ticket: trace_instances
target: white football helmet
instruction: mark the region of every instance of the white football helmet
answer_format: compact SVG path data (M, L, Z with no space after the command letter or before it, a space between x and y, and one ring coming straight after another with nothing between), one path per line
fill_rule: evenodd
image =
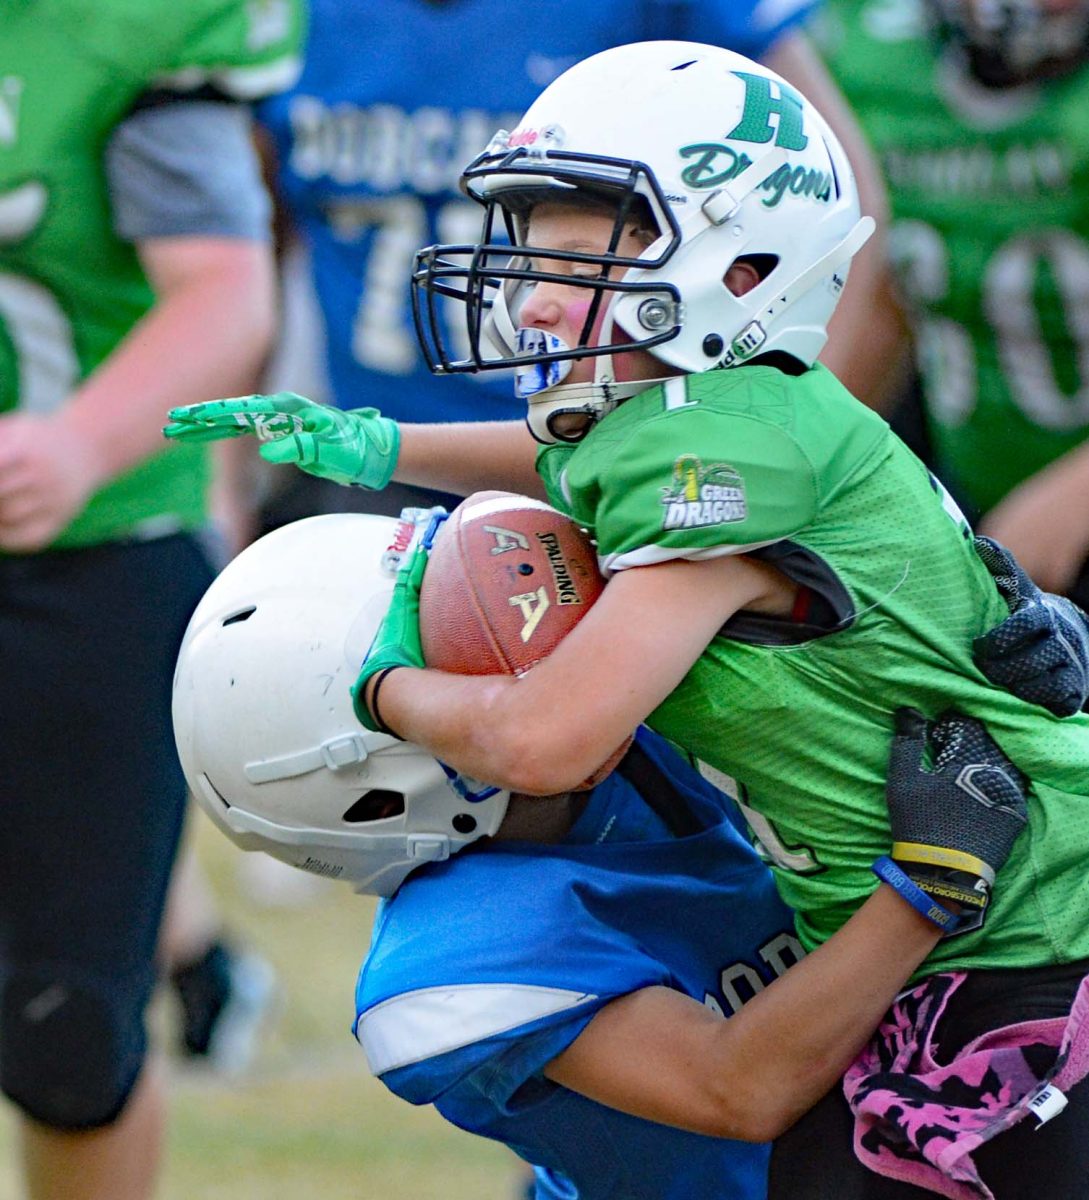
M803 96L768 68L721 47L667 40L621 46L590 57L564 73L540 95L513 132L502 131L462 175L462 188L486 208L480 244L431 246L417 254L412 287L418 334L432 370L442 374L515 367L521 394L528 400L530 429L540 441L575 440L620 401L654 382L616 383L612 354L639 347L684 373L740 365L756 356L780 350L810 366L825 343L827 325L844 286L849 261L875 228L871 217L860 218L856 186L846 155L824 120ZM535 202L579 198L606 200L617 212L611 250L634 213L658 236L637 258L569 252L526 245L527 215ZM539 330L519 329L519 311L534 286L545 279L588 288L591 304L579 345L569 346ZM469 342L469 357L458 357L442 331L447 312L436 296L463 301ZM744 296L733 295L723 282L727 269L737 258L751 259L762 280ZM548 274L535 265L541 258L593 264L597 276ZM573 358L596 357L593 383L564 385ZM621 268L622 281L606 280L609 268ZM597 341L588 344L594 321L602 321Z
M183 639L174 680L173 715L176 740L186 779L198 802L222 831L243 849L264 851L294 867L354 884L357 891L390 896L409 872L423 863L446 859L471 842L496 831L507 809L508 793L460 778L416 745L366 730L354 715L350 689L389 602L399 562L431 510L406 510L402 520L363 514L326 515L297 521L260 538L226 566L199 603Z

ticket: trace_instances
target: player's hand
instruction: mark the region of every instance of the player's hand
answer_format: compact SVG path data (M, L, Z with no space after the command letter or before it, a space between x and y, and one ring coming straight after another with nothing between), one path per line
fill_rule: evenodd
M1009 606L1011 614L1006 620L973 642L973 655L977 666L991 682L1010 691L1021 698L1044 707L1057 716L1068 716L1082 709L1089 697L1089 617L1071 600L1039 590L1009 551L989 538L976 537L976 549Z
M200 403L172 409L163 432L168 439L195 444L253 433L260 441L259 452L266 461L278 464L292 464L313 475L344 485L355 485L374 490L385 488L394 473L401 439L396 422L381 416L377 409L342 410L331 406L317 404L291 392L283 392L270 395L254 395Z
M15 553L36 552L48 546L80 513L102 481L100 466L87 439L68 423L65 408L50 414L15 412L0 415L0 550Z
M886 794L893 837L892 860L917 887L944 909L947 904L962 911L950 932L959 933L979 928L985 915L996 873L1004 865L1027 819L1027 781L996 744L979 721L950 711L933 723L916 710L902 707L895 715L895 734L890 755ZM923 763L930 748L934 764L928 771Z
M352 690L354 707L357 717L365 727L375 732L395 734L381 719L375 697L378 684L370 697L366 696L367 684L377 675L399 667L425 667L419 625L419 609L420 591L435 535L448 514L441 510L434 513L428 526L399 571L389 607L377 631Z

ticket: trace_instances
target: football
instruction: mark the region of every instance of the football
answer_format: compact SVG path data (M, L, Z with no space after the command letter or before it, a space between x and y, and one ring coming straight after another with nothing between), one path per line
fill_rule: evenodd
M489 491L472 494L453 511L437 533L421 586L419 627L427 666L458 674L522 674L549 655L598 598L604 586L592 542L572 520L544 502L506 492Z
M437 533L420 590L420 635L427 666L458 674L523 674L550 654L597 600L606 584L597 566L594 544L573 520L541 501L507 492L488 491L472 494L453 511ZM593 788L615 768L631 744L630 736L577 790Z

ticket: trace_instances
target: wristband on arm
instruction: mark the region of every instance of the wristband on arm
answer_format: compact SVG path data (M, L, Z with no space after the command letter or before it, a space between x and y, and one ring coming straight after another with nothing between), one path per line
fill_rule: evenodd
M957 927L959 918L936 901L920 887L888 856L882 856L875 861L872 867L874 873L878 878L889 886L918 912L945 933L952 933Z

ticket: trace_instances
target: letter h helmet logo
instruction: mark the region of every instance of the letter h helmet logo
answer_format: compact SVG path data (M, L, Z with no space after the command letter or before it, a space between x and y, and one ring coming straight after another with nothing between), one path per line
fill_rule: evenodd
M762 144L769 142L774 137L776 145L788 150L805 150L809 140L803 129L803 98L785 83L778 83L779 97L772 97L773 81L766 76L736 70L735 74L745 85L745 102L741 120L727 135L728 138ZM773 114L778 118L774 128L770 119Z

